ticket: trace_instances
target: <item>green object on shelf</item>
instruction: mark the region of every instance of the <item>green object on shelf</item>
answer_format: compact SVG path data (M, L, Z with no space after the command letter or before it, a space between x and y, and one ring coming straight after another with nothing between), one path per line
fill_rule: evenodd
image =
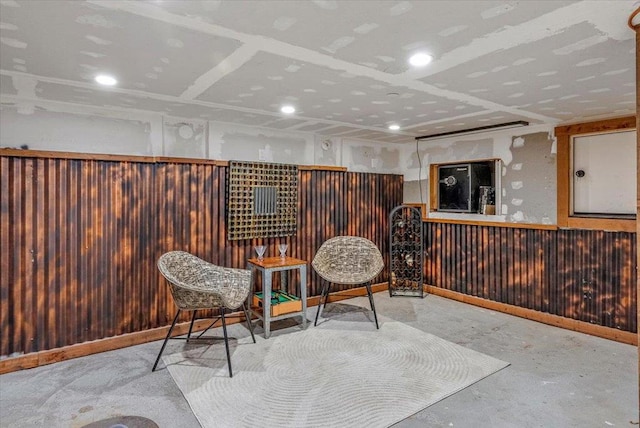
M273 305L285 302L295 301L299 301L301 299L298 297L282 291L276 290L271 291L271 304ZM263 300L263 292L259 292L254 294L258 299Z

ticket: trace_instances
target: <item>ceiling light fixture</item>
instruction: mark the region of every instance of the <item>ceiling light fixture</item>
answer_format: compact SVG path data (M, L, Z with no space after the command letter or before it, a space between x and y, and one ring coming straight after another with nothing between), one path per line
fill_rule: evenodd
M117 80L112 76L104 74L103 74L95 76L95 80L96 82L102 85L109 86L113 86L117 84Z
M409 63L413 66L417 67L421 67L425 66L430 63L433 59L431 55L424 53L417 53L415 54L409 58Z
M448 137L453 136L465 135L474 134L491 131L515 128L521 127L530 125L528 121L515 121L514 122L510 122L499 124L490 125L467 129L463 130L453 131L429 135L417 137L414 139L418 140L435 139Z
M388 126L388 129L395 131L400 129L400 126L396 124L393 124Z
M281 112L287 114L291 114L295 112L296 110L293 106L289 105L284 105L286 106L282 106L280 110Z

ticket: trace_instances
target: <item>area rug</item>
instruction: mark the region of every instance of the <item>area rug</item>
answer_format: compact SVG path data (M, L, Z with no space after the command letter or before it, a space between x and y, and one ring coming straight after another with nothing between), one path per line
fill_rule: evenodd
M209 346L200 346L162 358L171 375L189 403L202 427L387 427L457 392L505 367L508 363L452 343L398 322L385 320L377 331L370 323L332 320L317 327L309 326L306 330L283 334L266 339L256 335L257 344L244 337L232 343L233 378L229 378L223 341Z

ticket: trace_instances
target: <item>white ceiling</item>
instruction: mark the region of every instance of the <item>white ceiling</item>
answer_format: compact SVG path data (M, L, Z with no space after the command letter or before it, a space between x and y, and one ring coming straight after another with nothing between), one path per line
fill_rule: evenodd
M114 1L0 0L0 96L3 104L44 104L41 100L97 106L124 111L149 111L183 118L212 120L384 142L409 142L414 137L520 120L536 123L569 123L635 113L635 34L627 25L627 19L639 3L631 1L261 1ZM406 59L416 51L427 51L435 60L425 68L411 69ZM114 88L101 87L92 80L101 71L114 75L120 83ZM281 104L294 104L298 111L291 117L278 112ZM399 123L400 131L388 131L388 124Z

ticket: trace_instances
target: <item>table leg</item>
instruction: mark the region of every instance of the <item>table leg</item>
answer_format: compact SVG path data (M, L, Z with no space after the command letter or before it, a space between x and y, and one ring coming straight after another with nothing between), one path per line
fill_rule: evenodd
M302 317L303 329L306 329L307 319L306 313L307 309L307 288L306 284L307 274L307 269L306 265L300 266L300 294L302 302Z
M289 293L288 284L288 270L282 270L280 272L281 286L281 290L287 293Z
M253 298L255 291L255 270L253 265L247 262L246 269L250 271L250 289L248 299L248 312L250 317L252 317L254 313L253 304ZM251 323L251 318L249 318L248 322Z
M264 336L266 340L270 335L271 302L272 280L272 271L266 268L263 272L263 316Z

